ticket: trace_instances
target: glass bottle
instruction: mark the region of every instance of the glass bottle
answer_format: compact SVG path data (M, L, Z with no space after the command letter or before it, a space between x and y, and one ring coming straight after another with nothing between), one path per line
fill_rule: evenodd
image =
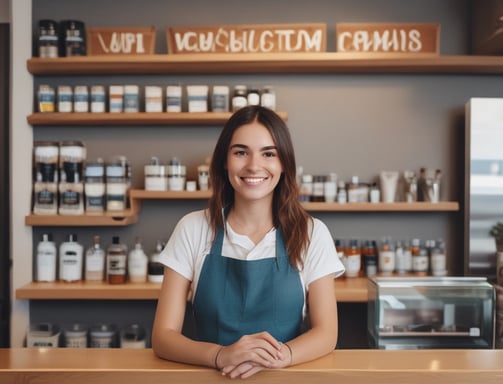
M113 236L112 243L107 249L106 261L107 267L107 279L110 284L121 284L126 283L127 275L127 264L128 252L126 244L121 244L119 236Z
M362 250L362 254L364 267L365 276L373 276L377 274L378 259L378 255L377 248L375 241L367 240Z
M382 274L389 275L394 271L395 267L395 250L393 242L390 238L384 238L381 243L379 251L379 257L378 262L379 270Z
M100 236L94 236L94 242L92 246L86 251L85 260L85 281L104 281L105 263L105 252L101 245L101 241Z
M361 265L361 249L359 243L359 241L355 239L351 239L348 246L345 251L346 265L346 277L358 277L360 273Z

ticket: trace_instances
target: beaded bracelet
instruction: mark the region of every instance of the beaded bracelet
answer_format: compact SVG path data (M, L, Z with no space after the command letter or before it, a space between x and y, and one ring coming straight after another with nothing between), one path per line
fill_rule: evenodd
M217 352L215 356L214 365L217 370L220 370L219 366L218 368L217 360L219 356L220 353L224 347L225 346L221 346Z
M290 365L292 364L293 360L293 355L292 350L288 343L284 343L285 346L289 349L290 355Z

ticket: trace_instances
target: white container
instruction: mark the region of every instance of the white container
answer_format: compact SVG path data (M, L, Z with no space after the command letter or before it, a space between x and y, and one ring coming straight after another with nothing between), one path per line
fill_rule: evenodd
M124 87L122 86L118 86L114 85L109 87L109 112L114 113L118 113L123 112L124 98Z
M212 112L228 112L230 103L229 100L229 86L213 86L212 103Z
M141 283L147 281L147 274L148 258L144 252L142 247L141 240L137 237L134 248L129 252L128 259L128 271L129 281L133 283Z
M91 112L96 113L104 113L106 110L106 95L104 86L99 85L95 85L91 87Z
M382 199L383 202L388 203L394 202L397 189L398 180L399 172L397 171L382 171L380 174L380 183Z
M182 112L182 87L178 85L170 85L166 87L166 112Z
M208 112L208 86L202 85L193 85L191 86L187 86L188 108L188 112Z
M66 282L77 282L82 280L83 264L83 246L77 242L77 235L73 234L70 234L65 242L61 243L59 251L60 258L59 271L59 279Z
M162 88L158 86L145 86L145 112L162 112L163 110Z
M87 86L76 86L74 92L74 112L76 112L85 113L89 111L89 94Z
M73 92L71 87L69 86L62 85L57 87L58 111L59 112L64 113L68 113L73 111Z
M42 240L37 244L36 267L36 281L43 282L52 282L56 280L57 260L57 249L54 242L49 234L42 234Z
M139 87L136 85L128 85L124 86L124 112L130 113L134 113L139 112Z

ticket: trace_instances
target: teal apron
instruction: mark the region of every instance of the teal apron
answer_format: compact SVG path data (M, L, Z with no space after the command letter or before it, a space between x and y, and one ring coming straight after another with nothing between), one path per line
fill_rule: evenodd
M303 315L304 293L299 273L289 262L280 229L276 229L276 257L257 260L240 260L222 256L224 232L220 227L210 252L205 259L200 276L193 304L197 340L229 345L237 341L241 336L266 331L281 342L286 342L300 335Z

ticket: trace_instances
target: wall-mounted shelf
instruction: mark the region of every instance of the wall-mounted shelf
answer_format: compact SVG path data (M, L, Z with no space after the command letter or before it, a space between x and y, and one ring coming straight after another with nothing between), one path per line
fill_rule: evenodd
M25 217L25 224L28 226L125 226L133 224L138 220L142 200L195 200L207 199L211 196L211 191L196 191L192 192L182 191L149 191L138 189L132 189L130 192L130 203L131 209L124 211L112 212L108 212L101 215L93 214L88 214L72 216L66 215L29 215ZM350 203L342 204L338 203L312 202L302 203L306 210L312 212L454 212L459 211L459 203L455 202L441 202L437 203L421 202L407 203L403 202L389 203Z
M28 116L27 119L28 123L33 126L134 126L176 125L195 125L199 126L204 125L209 126L220 125L224 125L231 115L231 112L201 112L195 113L184 112L174 113L176 112L162 113L141 112L139 113L35 113ZM287 120L287 112L277 112L282 119Z
M160 289L160 283L138 283L116 284L109 284L105 282L79 282L75 283L55 282L32 282L16 290L16 299L39 300L122 300L158 300ZM367 302L368 298L367 285L367 278L339 278L334 280L337 299L340 302Z
M90 56L57 58L53 59L33 58L28 60L27 65L29 72L36 75L84 75L88 74L105 75L132 74L142 75L149 74L204 74L261 73L429 73L466 74L503 74L503 57L494 56L446 55L422 54L395 54L323 52L321 53L309 53L203 54L191 54L119 56Z

